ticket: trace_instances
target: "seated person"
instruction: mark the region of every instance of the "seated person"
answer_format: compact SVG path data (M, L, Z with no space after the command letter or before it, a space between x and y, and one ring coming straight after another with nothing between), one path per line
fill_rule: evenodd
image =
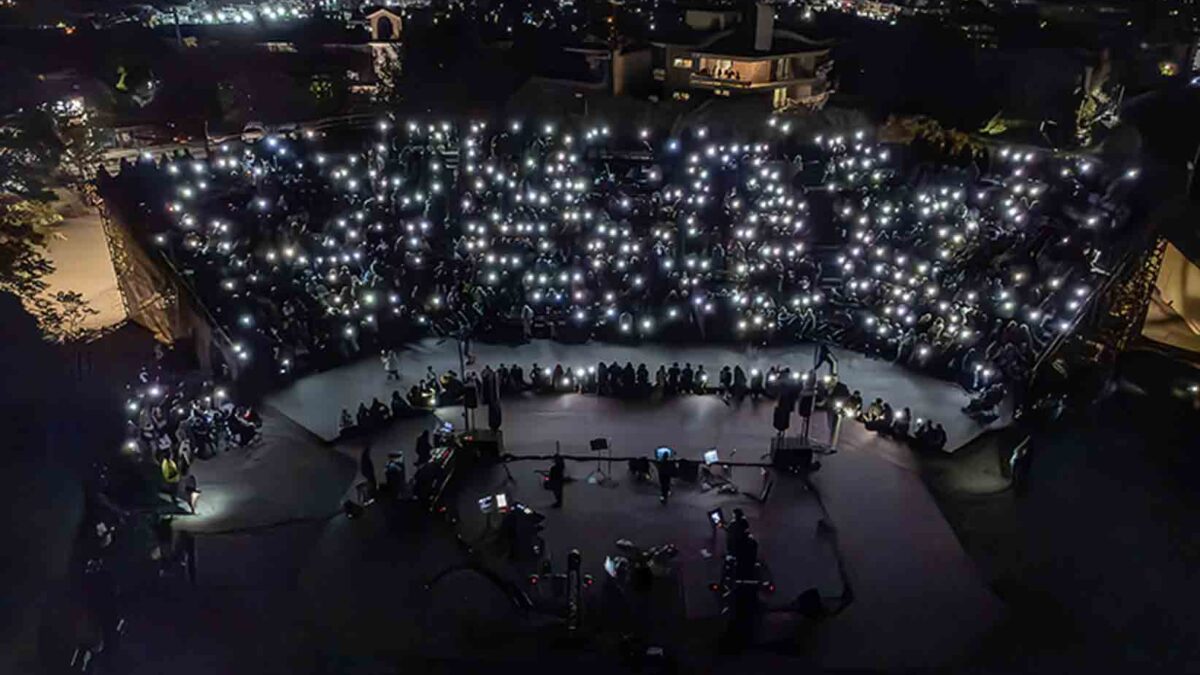
M990 386L978 397L971 400L962 410L970 415L985 415L994 414L994 410L1003 400L1007 394L1007 391L1003 384L997 383Z
M866 423L866 429L877 432L889 432L896 413L890 405L891 404L884 402L878 417L873 420Z
M847 385L839 380L838 379L832 387L831 396L836 401L841 401L845 405L851 397L851 393Z
M942 425L938 422L930 433L927 441L925 444L926 449L933 451L940 451L944 449L947 441L947 435Z
M914 444L917 449L928 451L941 451L945 446L947 439L946 432L940 423L935 425L928 421L924 421L918 428L914 436Z
M530 387L535 393L543 391L545 384L546 375L544 370L536 361L531 365L530 372Z
M442 384L440 379L431 366L427 366L425 380L435 391L435 396L442 394Z
M877 398L862 412L861 421L869 425L878 421L883 416L884 408L884 404L881 398Z
M443 399L446 403L460 401L463 395L464 385L453 371L448 371L440 378L440 383L442 390L442 395L438 397L438 403L443 403Z
M257 429L262 427L263 422L261 416L252 408L247 406L239 408L236 414Z
M249 420L243 415L233 415L228 422L228 427L231 438L238 446L243 447L248 445L253 442L258 432L258 428Z
M784 383L780 380L781 372L774 364L766 371L765 386L765 392L768 397L773 398L777 398Z
M855 390L847 400L846 405L847 408L853 416L857 417L861 414L863 401L861 391Z
M645 363L640 363L636 372L636 385L639 393L644 395L649 392L650 388L649 376L649 371Z
M894 416L891 427L891 433L895 438L903 440L908 438L908 434L911 422L911 410L906 406L902 411L897 412Z
M912 434L911 438L915 447L921 448L929 439L933 429L931 422L927 420L918 420Z
M391 415L393 419L406 417L411 410L411 406L401 396L399 390L393 390L390 401Z
M750 392L752 397L756 398L764 394L764 373L756 368L751 371L750 384Z
M374 424L380 425L387 421L390 417L390 411L387 405L381 402L378 397L374 397L369 410Z

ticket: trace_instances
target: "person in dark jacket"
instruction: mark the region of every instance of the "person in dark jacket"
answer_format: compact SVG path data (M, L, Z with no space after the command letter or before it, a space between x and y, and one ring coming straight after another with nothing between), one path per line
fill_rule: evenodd
M360 459L360 470L366 483L369 497L373 498L377 491L377 482L375 474L375 468L370 454L371 450L370 443L365 443Z
M562 507L563 503L563 490L565 479L565 463L563 459L560 455L556 455L549 471L548 482L548 486L554 495L555 499L553 506L557 508Z
M656 460L656 466L660 488L660 502L665 505L670 494L671 483L671 479L674 473L674 466L673 462L669 457L665 455Z
M430 430L424 430L419 436L416 442L415 453L415 462L418 467L422 466L430 460L431 451Z

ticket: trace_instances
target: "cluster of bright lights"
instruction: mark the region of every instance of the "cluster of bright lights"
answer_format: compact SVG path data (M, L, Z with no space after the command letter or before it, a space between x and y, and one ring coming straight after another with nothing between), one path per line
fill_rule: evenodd
M226 4L208 3L195 3L181 6L176 10L180 24L203 25L248 24L260 22L274 23L308 18L319 3L311 1L297 0L275 0L257 4L247 3L230 3ZM175 14L164 12L157 22L167 24L174 24Z
M699 128L684 140L637 129L632 143L604 123L575 130L554 122L497 124L381 119L360 152L328 147L318 133L269 136L249 147L223 146L205 161L168 161L162 168L175 182L167 207L177 227L153 236L188 265L206 259L221 271L214 304L235 309L221 318L238 339L235 357L246 362L250 344L270 327L260 308L272 289L284 285L305 292L333 333L354 340L361 330L377 331L386 314L407 314L426 327L459 309L473 286L514 297L539 313L586 329L652 337L673 326L728 320L731 333L760 340L797 321L827 317L838 308L852 310L864 339L888 343L915 336L918 361L973 346L996 319L1019 321L1040 337L1068 329L1096 286L1087 264L1041 274L1014 263L1001 276L977 274L981 252L1002 242L1019 247L1034 226L1052 219L1062 238L1056 243L1099 255L1095 242L1120 221L1115 213L1086 198L1099 168L1093 160L1014 150L998 152L1001 171L970 185L955 172L927 174L920 186L910 184L888 148L872 141L865 130L818 136L799 147L790 122L772 117L764 126L768 140L723 143ZM837 287L820 287L810 232L834 229L845 233L834 259ZM614 173L598 157L630 145L639 149L638 169ZM296 188L315 193L333 215L315 223L297 208ZM823 167L824 182L803 187L791 176L799 154ZM447 264L456 270L458 289L418 282ZM230 213L222 200L230 189L252 192L240 211ZM805 188L825 204L828 221L815 223ZM1050 193L1079 202L1070 212L1047 209ZM1122 179L1137 179L1137 169L1128 169Z
M206 382L193 389L185 386L171 386L158 382L146 382L131 388L124 405L127 419L131 422L130 433L122 448L127 452L136 454L141 448L136 436L148 434L157 435L162 433L160 425L165 425L169 418L178 423L190 418L205 424L212 424L224 411L231 410L232 399L227 387ZM157 410L158 420L152 413Z

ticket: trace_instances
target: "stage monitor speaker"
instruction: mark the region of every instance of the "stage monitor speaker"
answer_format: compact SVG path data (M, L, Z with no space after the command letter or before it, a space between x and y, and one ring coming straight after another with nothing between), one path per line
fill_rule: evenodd
M812 465L813 454L811 447L804 446L802 438L785 437L773 439L771 445L772 463L776 468L788 470L809 470Z
M469 409L476 409L478 406L478 396L477 389L473 386L466 386L464 389L464 406Z
M683 459L679 459L676 465L676 477L681 480L686 482L693 483L698 480L699 472L699 464L696 460Z
M635 457L628 460L629 469L631 473L640 474L648 474L650 471L650 462L648 458L644 457Z
M490 432L478 431L469 436L464 436L462 440L464 450L476 452L477 456L486 461L495 461L499 459L502 448L502 435L498 432Z

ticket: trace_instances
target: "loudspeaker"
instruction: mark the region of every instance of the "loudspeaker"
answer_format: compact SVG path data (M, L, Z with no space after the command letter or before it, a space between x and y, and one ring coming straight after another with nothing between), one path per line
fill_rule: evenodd
M636 457L628 460L629 469L631 473L640 474L648 474L650 471L650 463L648 458L642 457Z
M593 451L598 451L607 450L609 446L606 438L597 438L590 441L590 449Z
M696 482L698 479L699 464L696 460L681 459L677 461L675 477L686 482Z
M489 461L498 461L502 447L502 435L498 432L490 432L478 431L462 438L463 449L469 452L473 451L482 459Z
M804 446L801 438L774 438L771 445L772 463L776 468L788 470L809 470L812 465L813 454L811 447Z

